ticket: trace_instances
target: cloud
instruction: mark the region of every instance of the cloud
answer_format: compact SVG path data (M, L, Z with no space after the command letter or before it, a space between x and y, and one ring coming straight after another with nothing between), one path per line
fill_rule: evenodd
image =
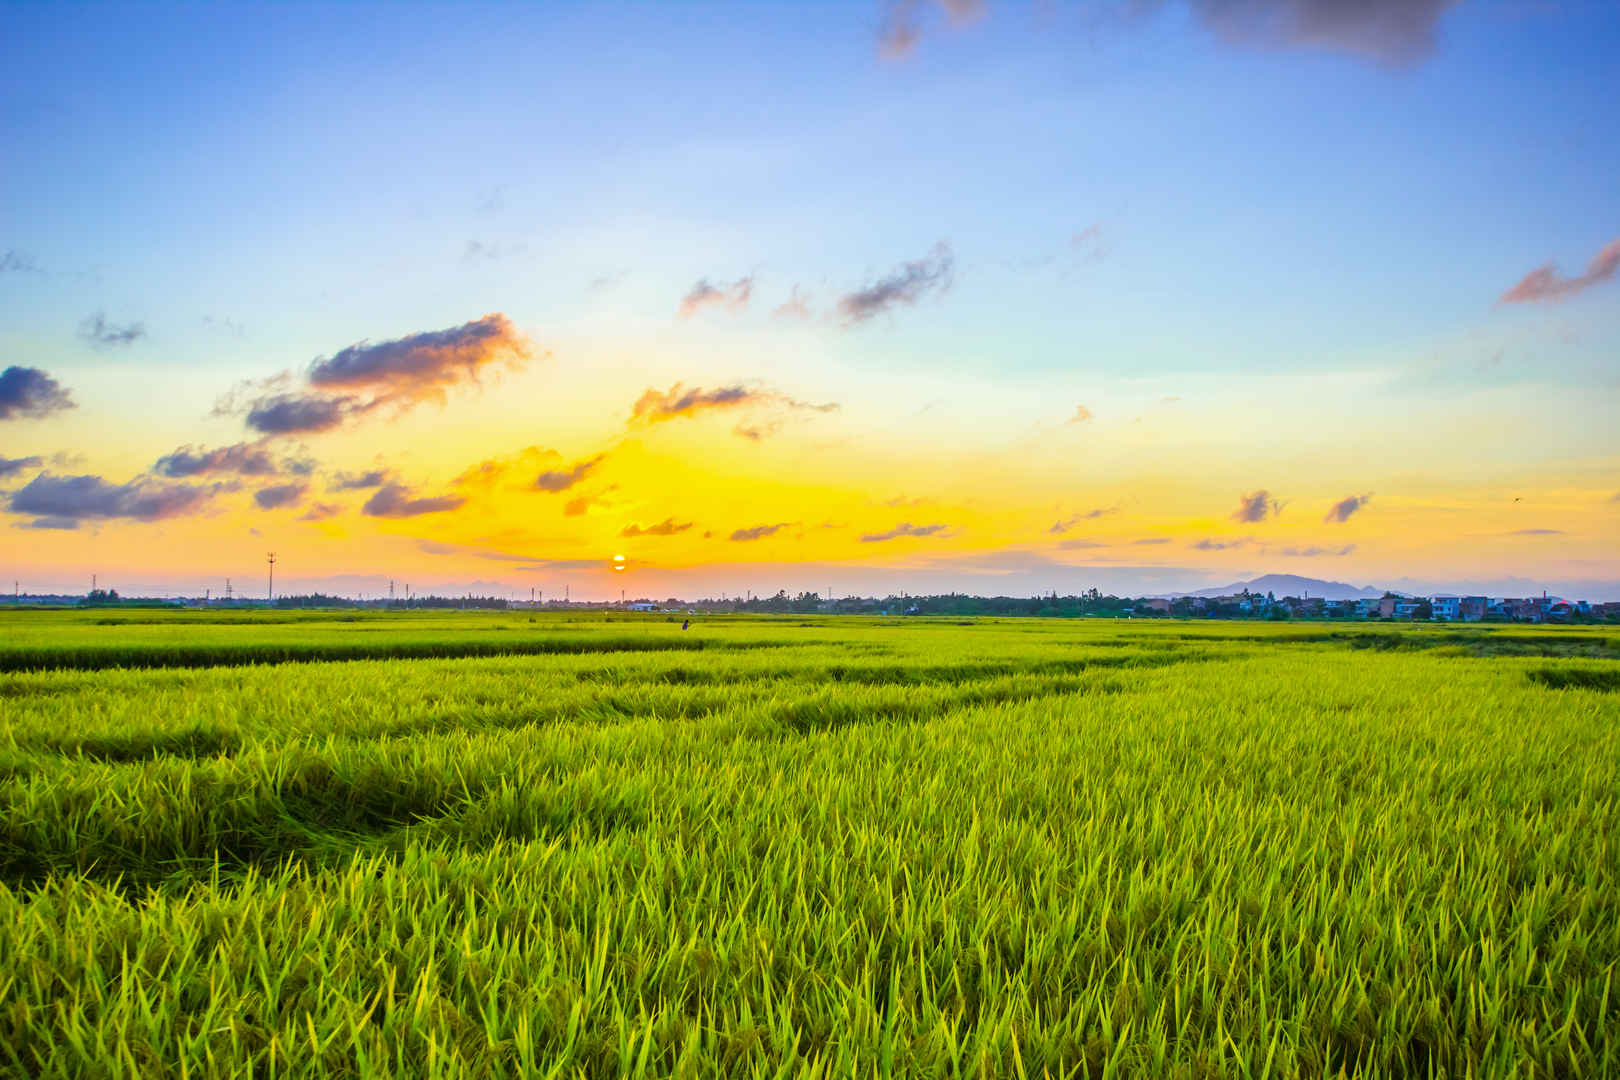
M927 537L942 534L951 527L947 524L939 523L917 526L905 521L884 532L863 535L859 538L862 543L883 542L907 536L916 537Z
M1370 494L1349 496L1335 503L1323 520L1329 523L1341 523L1345 522L1358 511L1366 506L1371 498Z
M127 346L146 336L144 325L138 322L121 325L108 322L103 312L97 312L81 322L79 329L79 335L95 348L107 348Z
M301 501L308 489L308 485L301 481L295 481L284 484L268 487L256 491L254 495L255 501L261 509L274 509L294 505Z
M1056 522L1047 530L1051 534L1060 534L1065 533L1084 521L1097 519L1118 512L1119 506L1109 506L1111 507L1097 508Z
M807 320L812 315L808 305L808 296L802 293L799 285L795 284L792 288L789 298L773 310L772 315L776 320L791 319Z
M56 516L47 516L34 519L28 522L20 524L19 527L38 530L73 530L78 528L80 522L76 518Z
M1060 550L1085 550L1110 547L1109 543L1085 538L1072 538L1060 542L1058 546Z
M1196 550L1207 551L1215 551L1244 548L1252 546L1257 542L1251 537L1222 540L1211 538L1204 538L1189 546Z
M790 527L797 523L789 522L783 522L772 524L764 524L746 528L739 528L730 534L730 540L742 542L753 541L770 536L783 529Z
M1517 530L1504 534L1511 536L1531 536L1564 535L1564 530L1540 528L1525 529Z
M1276 48L1314 48L1350 53L1391 65L1409 65L1426 57L1434 50L1438 20L1457 0L1190 0L1190 5L1200 22L1224 41L1232 44Z
M456 495L433 497L414 497L408 488L398 483L391 482L378 489L367 501L362 508L362 513L368 516L388 518L404 518L454 510L466 503L465 497Z
M1553 264L1549 263L1531 272L1499 298L1499 303L1523 303L1559 299L1576 294L1593 285L1613 277L1620 266L1620 238L1616 238L1604 247L1589 263L1585 274L1572 278L1562 278Z
M32 255L12 249L7 249L4 253L0 253L0 273L14 273L45 274L44 269L40 267Z
M25 470L44 467L44 459L39 456L26 456L17 458L0 458L0 478L5 478L13 476Z
M532 358L532 345L503 314L494 313L450 329L424 332L374 344L364 341L312 362L304 376L309 389L290 389L291 375L284 374L261 383L258 395L241 402L237 392L227 395L215 408L216 415L245 411L248 426L267 435L324 432L380 407L391 406L397 415L426 400L445 401L449 390L464 382L479 383L481 374L498 366L518 367Z
M335 503L315 502L297 519L301 521L319 521L328 519L338 515L342 512L343 508L340 504Z
M68 391L42 370L12 365L0 373L0 420L9 420L19 417L42 418L56 412L76 407Z
M329 396L310 394L276 394L257 399L248 410L245 421L249 427L265 435L315 434L336 428L352 415L365 410L364 406L353 395Z
M376 469L357 473L340 471L334 474L328 484L328 491L364 490L379 487L388 482L391 474L387 469Z
M673 518L668 518L664 521L644 528L636 524L628 525L618 534L622 537L653 536L671 536L692 528L694 523L690 522L682 523L676 523Z
M1241 497L1240 508L1231 515L1233 520L1248 523L1257 523L1266 520L1268 516L1275 516L1281 512L1282 504L1277 500L1272 498L1267 490L1261 489Z
M836 403L819 404L801 401L771 390L735 384L708 390L698 387L688 389L678 381L665 392L650 387L634 403L629 423L654 424L707 411L736 408L768 406L792 410L831 412L840 408ZM760 429L757 434L769 434L768 430ZM738 434L750 437L747 432L739 430Z
M1170 538L1164 537L1158 537L1154 538L1145 538L1132 541L1133 546L1156 545L1160 545L1167 544L1171 542Z
M867 321L899 304L913 305L930 292L948 290L952 281L954 260L950 247L942 241L923 259L907 262L888 276L842 297L836 305L847 326Z
M557 493L567 490L583 480L606 458L607 454L603 453L591 458L576 462L571 468L560 470L551 470L540 473L535 480L533 486L540 490L552 493Z
M624 271L600 276L590 281L586 287L586 291L592 293L600 293L610 291L623 282L627 275Z
M879 36L879 54L888 59L904 59L913 53L921 37L921 12L925 5L921 0L891 0ZM953 25L962 25L977 19L985 13L987 0L932 0L932 5L942 10Z
M583 516L595 502L594 496L583 495L570 500L564 505L564 516Z
M729 285L716 285L705 279L699 280L680 302L677 313L679 318L688 319L706 308L711 307L726 311L737 312L746 308L751 298L754 281L752 275L737 280Z
M1338 548L1328 548L1316 546L1310 546L1302 548L1288 547L1280 549L1279 554L1286 557L1337 557L1349 555L1356 550L1356 544L1349 544Z
M503 245L496 243L486 243L476 240L469 240L464 248L462 259L464 263L483 261L494 261L526 253L527 245L521 243L513 245Z
M239 443L210 450L195 448L189 444L179 447L173 452L158 459L152 469L160 475L177 478L223 472L235 473L246 476L269 476L278 474L278 467L266 450L253 444Z
M125 484L111 484L96 475L57 475L47 472L39 475L8 498L8 508L11 513L33 515L44 518L80 519L84 518L107 519L125 518L146 521L161 520L180 516L199 510L221 491L231 490L231 486L218 483L206 486L155 482L140 478Z
M1090 409L1083 405L1077 405L1075 414L1066 422L1070 424L1088 422L1094 418L1094 415Z
M1103 233L1100 224L1093 224L1073 234L1070 239L1070 245L1080 261L1090 263L1098 262L1108 254L1108 250L1104 243Z
M519 366L532 356L532 346L504 314L492 313L463 325L439 331L428 331L374 344L364 341L312 363L306 375L311 387L358 391L376 395L372 403L413 403L428 398L442 400L447 389L463 381L477 381L481 373L495 365Z

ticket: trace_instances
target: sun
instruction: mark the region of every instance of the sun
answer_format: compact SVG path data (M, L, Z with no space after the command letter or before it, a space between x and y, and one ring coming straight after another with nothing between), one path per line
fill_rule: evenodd
M620 554L614 557L613 569L617 572L621 572L627 569L624 555Z

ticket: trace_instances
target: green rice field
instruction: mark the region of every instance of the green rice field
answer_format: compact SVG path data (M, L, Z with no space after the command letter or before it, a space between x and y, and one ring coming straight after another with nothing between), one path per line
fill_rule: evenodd
M1384 626L1167 621L699 617L577 613L0 612L0 1075L20 1077L1620 1077L1620 632L1613 628Z

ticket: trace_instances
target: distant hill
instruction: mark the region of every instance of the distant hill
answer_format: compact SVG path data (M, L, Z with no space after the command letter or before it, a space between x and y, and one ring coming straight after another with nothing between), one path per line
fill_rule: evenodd
M1246 582L1240 582L1225 586L1168 595L1177 596L1212 597L1241 593L1246 587L1249 592L1262 594L1271 593L1280 599L1286 596L1306 596L1337 600L1382 597L1385 590L1369 587L1358 587L1348 584L1287 574L1267 574Z

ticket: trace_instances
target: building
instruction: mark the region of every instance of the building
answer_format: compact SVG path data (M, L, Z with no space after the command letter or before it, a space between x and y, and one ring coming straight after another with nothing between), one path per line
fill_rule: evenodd
M1461 619L1462 597L1448 594L1440 594L1429 598L1431 609L1431 617L1437 620L1454 621Z

